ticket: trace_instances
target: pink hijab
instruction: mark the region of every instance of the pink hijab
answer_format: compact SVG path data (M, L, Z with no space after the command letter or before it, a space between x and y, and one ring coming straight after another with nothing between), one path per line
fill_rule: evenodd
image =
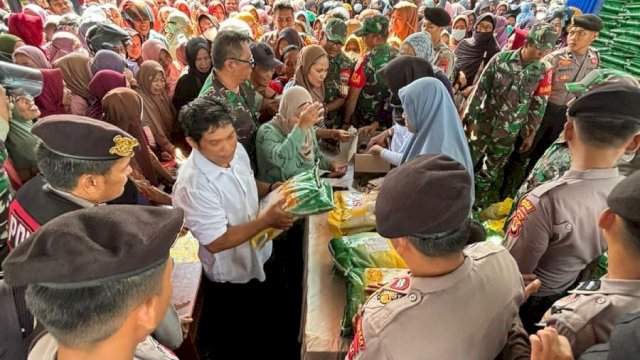
M15 62L15 54L21 54L28 57L30 59L37 65L39 69L51 69L51 65L44 54L43 51L36 47L27 45L17 48L13 53L13 58Z

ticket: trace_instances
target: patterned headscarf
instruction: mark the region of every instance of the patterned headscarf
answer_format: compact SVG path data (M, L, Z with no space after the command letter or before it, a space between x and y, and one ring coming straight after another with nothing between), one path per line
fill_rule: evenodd
M403 43L409 43L413 48L416 56L423 58L431 63L432 62L433 50L432 42L431 38L429 34L424 32L419 32L411 34L407 37Z

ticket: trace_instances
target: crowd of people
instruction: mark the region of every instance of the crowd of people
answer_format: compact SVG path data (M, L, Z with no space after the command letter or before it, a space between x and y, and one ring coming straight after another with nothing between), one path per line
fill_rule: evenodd
M299 332L302 294L304 221L283 210L283 200L259 212L259 201L295 175L317 167L328 177L342 178L349 167L337 155L352 141L362 142L362 150L394 166L379 191L375 209L377 233L389 239L412 273L375 291L353 319L355 334L346 359L626 359L638 354L640 293L640 145L640 82L624 72L601 68L598 50L590 46L604 28L600 18L558 1L434 0L391 1L217 0L37 0L22 6L16 1L0 0L0 247L4 280L0 280L0 359L173 359L190 319L179 318L170 300L172 263L168 249L184 227L198 240L205 295L197 348L203 358L226 359L256 357L300 358ZM499 220L493 209L507 198L515 199L503 229L502 245L487 241L481 221ZM259 249L249 240L270 227L287 231ZM241 339L247 348L231 346Z

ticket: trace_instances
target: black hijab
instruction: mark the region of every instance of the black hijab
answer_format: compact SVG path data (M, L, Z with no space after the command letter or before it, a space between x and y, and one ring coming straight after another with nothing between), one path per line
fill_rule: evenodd
M408 85L418 79L425 77L434 77L434 73L432 65L424 58L413 56L402 55L395 58L388 63L381 69L380 73L383 80L391 92L391 104L400 104L398 93L401 88Z
M490 13L485 13L478 18L474 25L473 36L472 38L463 39L458 45L455 51L456 63L458 69L464 73L467 79L467 82L470 86L474 81L481 65L484 60L484 66L486 66L489 60L500 51L500 49L493 33L478 33L474 28L482 21L488 21L492 23L494 28L496 24L494 16Z
M186 47L186 57L188 65L188 72L180 77L176 85L174 96L172 101L178 113L182 107L197 97L202 87L211 71L211 68L205 73L198 71L196 64L197 55L200 49L205 49L209 54L210 48L207 39L196 37L188 40Z

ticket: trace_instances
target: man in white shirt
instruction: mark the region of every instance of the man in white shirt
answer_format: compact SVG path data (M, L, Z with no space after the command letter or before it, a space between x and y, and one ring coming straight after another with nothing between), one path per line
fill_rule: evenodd
M269 228L289 229L293 222L293 217L282 209L282 203L277 204L258 217L258 198L267 194L276 185L256 181L245 149L238 142L232 119L225 104L208 98L199 98L184 107L180 114L180 121L189 144L193 149L188 159L181 167L173 192L173 205L185 210L185 225L200 242L199 256L208 280L202 322L212 324L212 336L204 336L214 353L222 358L232 358L224 355L239 332L244 332L250 324L255 332L257 327L268 325L265 316L265 311L256 300L270 290L265 274L264 265L271 255L271 243L259 250L254 249L249 240L262 230ZM234 351L230 356L239 356L238 348Z

